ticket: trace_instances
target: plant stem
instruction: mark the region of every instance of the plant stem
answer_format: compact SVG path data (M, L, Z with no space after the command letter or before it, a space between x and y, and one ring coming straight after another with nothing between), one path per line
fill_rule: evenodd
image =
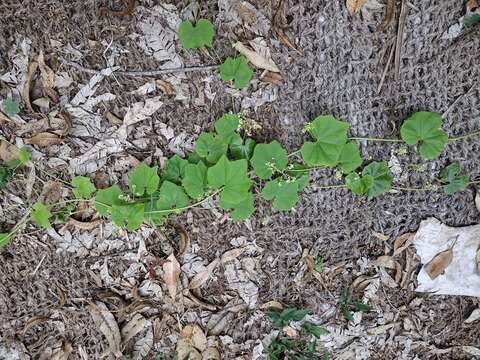
M188 209L196 207L204 203L210 199L212 198L223 190L223 188L221 188L216 191L210 195L203 199L195 203L185 207L165 210L157 210L146 212L145 213L146 215L151 214L168 214L173 213L179 211L188 210Z
M297 150L293 152L289 154L288 153L288 157L292 157L300 153L300 150Z
M318 189L333 189L342 188L346 188L346 185L342 184L338 185L333 185L317 186L314 188Z
M449 142L452 142L465 139L473 136L480 135L480 130L467 134L456 137L451 138L450 137Z
M400 139L390 139L380 138L362 137L350 137L352 138L348 138L348 140L363 141L361 140L367 141L386 142L392 142L399 143L403 143L404 141Z

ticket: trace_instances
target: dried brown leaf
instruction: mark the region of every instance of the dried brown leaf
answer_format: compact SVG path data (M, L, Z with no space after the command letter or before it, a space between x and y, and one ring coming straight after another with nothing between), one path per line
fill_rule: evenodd
M1 140L0 143L0 159L4 162L8 162L12 160L18 159L19 155L19 151L17 147L7 142L8 141Z
M0 124L3 123L11 122L12 121L7 115L0 111Z
M43 132L38 134L37 134L31 138L25 140L25 143L35 145L42 147L46 147L62 143L65 140L56 134L51 133L47 132Z
M163 279L166 285L170 295L172 299L175 299L177 291L177 285L179 280L180 272L181 272L179 263L173 254L170 254L163 265Z
M65 124L65 126L62 130L62 136L63 136L67 135L70 131L73 125L70 113L66 110L65 109L61 109L61 110L59 113L60 117L61 117Z
M384 18L382 21L381 25L379 27L378 31L383 31L388 28L392 21L395 16L395 12L396 0L387 0L386 10Z
M80 229L85 230L91 230L99 226L102 222L102 220L100 219L88 222L79 221L73 218L69 218L68 222L67 220L67 225L71 225Z
M238 42L233 45L234 48L247 58L248 61L258 68L266 70L277 73L281 71L275 63L274 63L272 59L268 59L259 53L249 49L240 42Z
M415 234L416 233L405 233L398 237L394 242L394 251L393 256L395 256L401 254L406 248L410 246L412 241Z
M280 85L283 79L282 76L278 73L267 71L260 79L264 82L269 83L275 85Z
M125 344L139 333L144 330L146 326L148 323L146 319L140 314L136 313L134 316L129 322L122 327L121 331L121 335L123 342L123 344Z
M170 83L166 81L158 79L154 81L156 85L160 90L163 93L168 96L174 96L176 93L174 86Z
M298 331L292 327L290 326L286 326L281 330L283 330L283 334L284 333L290 338L297 338L298 336Z
M89 309L94 322L98 328L100 332L104 335L108 343L108 347L107 352L112 354L117 357L122 357L121 346L121 337L119 328L117 323L114 317L105 304L98 301L89 305Z
M378 257L376 261L374 263L376 266L383 267L391 269L395 269L396 267L393 257L387 255L383 255L383 256Z
M55 86L55 75L53 71L45 62L43 51L40 51L40 52L37 58L38 64L40 70L42 82L43 87L50 89L53 89Z
M194 276L190 282L189 287L189 289L195 289L200 287L208 280L215 269L219 264L221 260L217 258L208 265L205 270L202 271L198 273Z
M246 246L243 247L235 248L231 250L227 251L221 256L220 260L222 264L224 264L228 262L237 258L246 251L248 247Z
M281 41L290 48L295 51L301 56L303 56L303 52L294 45L294 44L281 28L277 27L276 26L275 31L280 40Z
M202 354L202 360L221 360L221 356L219 350L213 347L208 347Z
M363 6L365 4L366 0L347 0L346 3L347 9L350 15L353 16L357 14Z
M62 199L63 189L63 185L59 181L55 181L51 180L44 184L42 191L40 195L40 200L44 203L48 205L52 205L57 203Z
M133 352L133 360L141 360L146 359L153 346L153 328L150 323L148 323L149 327L148 330L145 335L140 337L136 342L134 345Z
M29 330L34 327L47 322L51 319L50 318L45 316L35 316L31 318L25 323L25 325L23 330L22 332L24 337L28 330Z
M470 12L472 12L476 10L479 6L478 0L469 0L467 3L467 10Z
M188 341L192 346L201 351L206 350L207 346L207 339L205 334L201 327L197 324L188 324L182 329L180 333L181 337Z
M50 360L68 360L69 357L73 351L73 348L70 342L66 341L64 342L63 342L61 347L54 352L53 353L49 359Z
M280 302L276 301L270 301L260 305L259 308L263 310L273 309L278 310L283 310L284 307L283 306Z
M434 256L425 266L425 270L431 279L433 280L443 273L450 264L453 258L453 248L449 248L448 250L441 252Z
M123 124L123 120L122 120L118 117L109 111L105 113L105 117L111 124L115 125L119 125Z
M201 355L191 344L187 339L182 339L177 340L176 352L177 350L177 358L180 359L198 360L202 360L202 356Z
M38 68L38 63L39 62L33 61L29 63L27 75L23 84L21 92L21 96L28 109L33 113L35 113L34 109L32 107L30 100L30 93L31 83L34 76Z

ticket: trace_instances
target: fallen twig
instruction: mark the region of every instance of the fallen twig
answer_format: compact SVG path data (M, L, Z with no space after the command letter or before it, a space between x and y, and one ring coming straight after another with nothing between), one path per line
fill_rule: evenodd
M377 89L377 94L379 94L380 93L384 83L386 76L387 73L393 58L393 56L395 52L396 47L395 44L392 44L389 56L386 64L384 69L382 73L381 79L379 85Z
M191 67L175 68L158 70L146 71L115 71L115 74L120 76L143 77L153 77L161 75L176 73L180 73L200 71L209 71L218 69L220 65L209 65L205 66L199 66ZM70 66L80 71L91 74L99 74L101 71L88 68L74 62L69 61L65 59L61 58L61 62L66 65Z
M395 0L388 0L387 2L385 15L383 20L378 30L379 32L383 31L388 28L395 16L396 2Z
M401 57L403 46L403 40L405 24L409 8L406 0L402 0L399 20L398 27L396 43L395 60L395 80L399 81L400 77L400 65Z

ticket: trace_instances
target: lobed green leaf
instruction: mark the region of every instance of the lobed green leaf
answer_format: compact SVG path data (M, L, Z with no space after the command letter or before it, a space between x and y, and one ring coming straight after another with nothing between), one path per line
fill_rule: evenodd
M122 191L118 185L114 185L107 188L98 190L95 199L95 205L97 212L104 216L108 216L111 215L111 207L114 205L121 205L126 203L121 199L122 193L123 195Z
M308 182L308 175L304 175L296 179L283 180L279 178L267 182L262 190L261 195L267 200L273 200L273 208L284 211L292 209L298 201L299 197L298 192L304 188Z
M288 163L288 157L287 153L278 142L279 141L274 140L268 144L259 144L255 147L253 155L251 159L251 163L253 167L255 173L259 178L263 179L267 179L271 177L275 171L283 171L286 167Z
M196 49L205 46L212 47L214 37L215 33L213 24L207 19L199 19L195 26L189 21L183 21L180 25L178 33L180 41L183 47L187 49Z
M205 194L207 182L207 168L205 164L201 161L196 164L188 164L185 168L185 173L184 177L182 181L182 185L188 195L192 198L202 198Z
M228 202L223 199L220 200L219 204L222 208L227 210L230 209L234 209L230 214L230 218L234 220L239 221L244 220L250 217L255 211L253 194L250 192L248 192L246 198L242 201L240 203L234 204Z
M234 114L225 114L215 122L214 127L218 135L223 138L226 143L229 145L238 133L238 131L240 124L240 119L238 115Z
M86 199L90 198L92 194L96 191L96 189L90 178L82 176L77 176L72 179L71 184L73 187L73 192L74 194L77 199Z
M171 210L177 212L180 212L175 209L180 209L188 206L189 202L189 198L184 192L183 188L169 181L165 181L161 186L159 192L159 198L157 202L157 206L159 210Z
M442 170L439 175L441 180L444 184L443 189L445 193L451 195L458 191L460 191L464 189L468 186L469 182L469 177L461 173L458 163L452 163Z
M256 144L255 140L249 138L243 139L238 133L232 140L229 147L232 155L234 159L238 160L239 159L245 159L249 160L253 154Z
M226 82L233 81L236 88L241 89L247 87L253 75L253 71L249 66L244 56L239 57L235 58L228 57L225 61L220 67L220 73L222 80Z
M31 216L35 223L39 226L44 229L48 229L52 227L49 221L49 219L52 215L46 205L40 202L36 202L32 207L32 212Z
M179 184L182 180L185 175L185 171L188 161L184 159L177 155L174 155L167 161L162 171L162 177L166 180Z
M205 159L208 163L213 164L217 162L223 155L225 155L228 149L228 145L221 136L213 133L201 133L197 141L195 151L200 157Z
M142 162L132 171L128 174L130 192L137 196L142 196L146 193L147 195L151 195L157 190L159 185L160 179L157 172L158 170L157 166L151 167Z
M360 152L358 144L354 142L348 142L343 148L339 158L339 164L344 173L350 173L355 170L362 165L362 159L360 155Z
M144 220L145 205L142 203L125 203L120 205L112 205L111 210L111 216L112 220L117 226L122 227L126 226L128 230L132 231L136 230L140 227Z
M371 176L373 180L372 185L368 188L367 192L368 198L373 198L378 196L389 191L391 187L392 177L387 163L385 161L381 162L373 162L368 165L363 169L362 173L362 177Z
M2 106L3 110L8 116L12 116L17 115L20 111L20 106L18 102L13 100L12 98L6 98L3 102Z

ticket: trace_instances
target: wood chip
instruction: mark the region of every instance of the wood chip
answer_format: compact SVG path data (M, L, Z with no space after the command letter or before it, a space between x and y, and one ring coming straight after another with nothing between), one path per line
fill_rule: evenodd
M248 247L246 246L242 247L233 249L225 252L221 257L220 260L222 264L224 264L228 262L237 258L246 251Z
M347 0L346 3L347 9L351 17L357 14L363 6L365 4L366 0Z
M186 339L181 338L177 342L176 350L177 352L177 358L179 359L198 360L202 360L202 355L192 346L190 342Z
M172 299L175 299L177 291L177 285L179 280L180 272L181 272L179 263L173 254L170 254L163 265L163 279L166 285L170 295Z
M202 354L202 360L221 360L221 356L219 350L213 347L208 347Z
M67 225L71 225L80 229L85 230L92 230L98 227L102 222L102 220L100 219L95 220L88 222L79 221L75 219L71 218L69 218L67 222Z
M42 82L42 85L46 88L53 89L55 86L55 75L53 71L45 62L43 51L40 51L40 52L37 58L38 64L40 70Z
M387 241L389 238L390 237L381 233L376 232L372 232L372 235L378 239L382 241Z

